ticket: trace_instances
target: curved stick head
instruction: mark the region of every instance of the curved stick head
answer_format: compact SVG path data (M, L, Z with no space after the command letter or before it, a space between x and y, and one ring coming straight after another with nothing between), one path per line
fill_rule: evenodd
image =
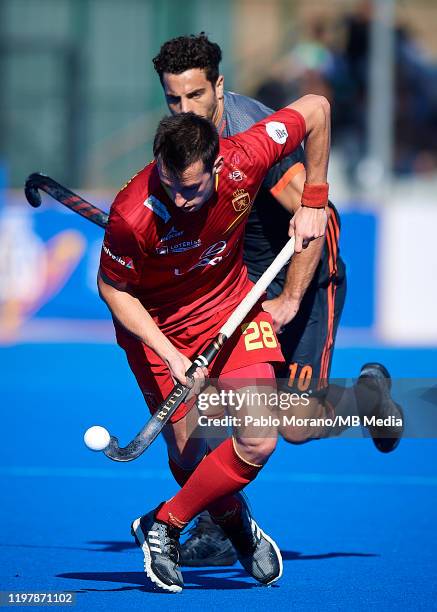
M110 437L110 441L107 447L102 451L107 457L113 459L115 455L116 457L118 454L119 448L119 442L117 437L111 435Z
M28 177L26 181L24 190L26 198L30 205L36 208L41 205L41 197L38 190L39 183L40 179L44 176L39 173L33 173Z
M109 444L102 452L110 459L117 462L128 462L133 460L140 456L144 451L147 448L141 444L137 438L136 438L129 444L125 447L120 447L119 442L117 437L111 435Z
M25 196L29 204L35 208L40 206L41 204L41 198L37 188L30 184L26 183L25 188Z
M117 438L111 435L109 444L103 451L106 456L114 461L121 462L128 462L136 459L149 447L159 434L172 415L185 399L189 393L190 387L177 383L170 394L160 405L155 413L127 446L121 448Z

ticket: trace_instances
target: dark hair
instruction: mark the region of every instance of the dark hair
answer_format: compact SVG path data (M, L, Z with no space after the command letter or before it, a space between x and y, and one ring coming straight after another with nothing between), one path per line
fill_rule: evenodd
M222 53L219 45L210 41L203 31L198 35L181 36L170 40L163 44L158 55L153 59L154 67L162 82L163 73L180 74L190 69L199 68L205 70L207 80L213 84L217 81L219 74L219 65L222 58Z
M189 112L163 118L159 124L154 138L153 151L155 159L159 158L164 166L171 174L179 176L185 171L187 167L202 159L206 171L211 171L219 152L219 137L215 125L209 120Z

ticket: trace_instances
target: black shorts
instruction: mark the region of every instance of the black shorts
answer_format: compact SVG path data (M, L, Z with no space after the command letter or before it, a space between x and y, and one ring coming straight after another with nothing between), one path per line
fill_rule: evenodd
M322 256L311 283L303 299L298 312L294 319L286 326L278 337L285 360L285 365L278 368L277 377L279 387L288 390L317 393L323 396L328 384L336 335L346 296L346 270L345 265L339 254L340 218L334 206L330 203L331 213L328 222ZM282 290L282 283L272 283L267 291L268 299L276 297ZM261 272L253 263L253 258L249 262L249 276L255 283Z
M337 331L346 296L346 280L344 263L339 257L337 261L339 274L331 278L328 282L321 284L313 282L308 289L302 301L299 311L293 320L286 326L278 337L286 363L278 371L277 377L281 380L280 386L298 392L305 392L310 391L323 395L328 383L331 367L333 350Z

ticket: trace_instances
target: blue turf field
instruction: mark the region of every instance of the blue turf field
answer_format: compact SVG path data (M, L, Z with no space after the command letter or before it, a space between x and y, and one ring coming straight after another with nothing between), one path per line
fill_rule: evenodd
M240 567L185 570L186 590L180 595L153 594L142 572L142 555L135 548L129 535L130 520L175 492L175 486L168 473L160 440L133 465L114 464L100 454L92 454L82 443L83 430L98 422L119 435L123 443L142 426L146 411L120 350L109 345L20 345L0 351L2 424L0 471L2 484L0 590L27 591L76 591L78 610L168 609L173 610L265 610L285 608L300 610L436 609L435 572L436 565L437 447L435 440L405 440L392 456L379 455L369 440L329 440L292 448L283 442L258 480L248 490L257 519L279 542L284 554L284 575L278 585L267 589L256 586ZM404 376L407 363L410 376L436 376L437 350L352 349L339 348L334 356L333 376L355 376L364 360L377 359L387 362L394 376Z

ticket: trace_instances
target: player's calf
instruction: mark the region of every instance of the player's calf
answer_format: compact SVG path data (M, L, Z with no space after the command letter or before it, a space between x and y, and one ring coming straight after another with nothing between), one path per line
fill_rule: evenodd
M277 441L277 434L271 434L271 437L254 438L250 438L243 436L235 436L235 451L244 462L261 467L266 463L276 447Z
M328 404L324 402L323 398L312 397L314 398L302 400L302 404L295 406L291 406L280 415L280 420L279 433L285 441L294 444L301 444L311 440L326 437L325 419L332 417L332 410Z
M205 455L207 448L207 443L200 434L197 424L197 411L193 409L181 419L174 423L168 423L163 431L164 436L168 451L169 457L178 465L187 469L191 468L197 465Z
M368 430L377 449L385 453L393 451L398 445L404 430L404 417L402 409L391 397L391 377L384 365L377 363L370 363L363 365L357 383L349 387L331 383L326 388L322 396L312 398L307 407L298 406L287 412L287 416L283 418L280 433L287 441L296 444L313 439L338 436L351 427L359 423Z

